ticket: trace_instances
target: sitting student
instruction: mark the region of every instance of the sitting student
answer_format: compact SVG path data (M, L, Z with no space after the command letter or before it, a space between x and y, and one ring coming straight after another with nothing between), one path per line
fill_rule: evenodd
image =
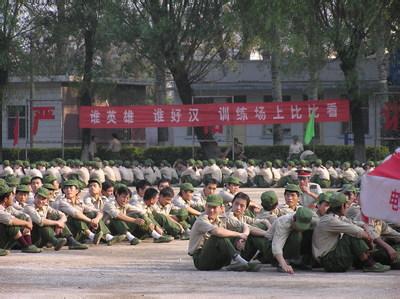
M49 192L45 187L40 187L35 195L33 205L26 205L23 211L31 217L33 223L32 238L34 243L41 247L45 245L49 242L54 246L54 250L57 251L61 249L67 242L68 237L70 244L76 243L66 225L67 217L61 212L54 209L47 205L48 204Z
M285 200L285 204L280 205L279 207L279 211L280 215L284 215L286 214L295 212L300 205L299 204L300 196L302 193L299 186L293 184L289 184L285 186L284 196Z
M160 191L165 188L168 187L170 187L171 183L171 181L169 179L163 178L159 180L157 186L158 190Z
M79 240L86 237L97 246L104 236L109 246L119 241L119 238L115 238L111 235L109 230L102 220L103 216L103 213L91 206L85 204L79 199L80 187L80 183L76 180L66 180L63 185L63 192L65 197L59 200L58 205L58 209L67 215L68 221L67 219L68 226L71 230L74 236Z
M311 261L305 259L311 257L311 242L313 218L313 212L307 208L299 207L295 213L291 213L280 217L275 220L264 236L257 235L251 236L245 248L245 252L244 256L247 258L253 256L258 249L260 252L258 258L262 263L267 263L278 264L278 271L291 274L295 273L292 266L302 269L311 269Z
M226 206L230 206L233 199L235 195L239 192L241 183L239 179L235 177L232 176L227 178L226 184L225 188L222 189L219 194L223 199Z
M34 245L32 245L31 235L32 225L31 219L26 214L26 217L18 217L26 219L20 219L13 215L14 209L12 208L13 204L13 193L11 188L3 182L0 186L0 247L2 250L0 250L0 255L6 255L7 251L4 250L11 249L14 245L17 242L21 248L21 251L25 253L39 253L42 251Z
M101 193L103 197L107 198L107 201L114 200L114 186L112 182L106 180L106 181L102 183L102 188Z
M83 199L84 204L85 204L94 208L99 211L103 211L105 202L108 200L107 198L102 196L101 192L102 184L101 184L99 179L95 178L90 178L88 182L88 192L87 196Z
M18 185L16 189L15 198L15 202L13 206L15 209L19 210L23 210L27 203L29 195L30 189L28 185Z
M188 254L193 257L195 267L199 270L217 270L227 266L227 270L248 271L256 271L260 270L256 264L249 263L239 255L241 248L237 249L232 242L232 238L237 238L235 243L239 247L243 242L238 240L246 240L249 233L249 229L247 225L242 226L244 227L243 232L238 232L226 229L225 224L221 221L220 216L223 210L223 199L218 195L208 195L206 202L205 212L198 217L192 228L190 238L188 249Z
M175 215L170 215L172 207L172 200L174 197L174 190L170 187L165 187L160 191L158 200L153 206L153 215L155 219L164 229L168 234L173 236L182 240L188 240L190 235L190 231L189 226L185 221L180 222L180 219Z
M180 187L180 191L177 196L173 200L173 209L172 214L176 215L183 212L188 215L186 219L181 219L186 221L192 225L196 219L196 217L200 215L202 211L199 211L202 207L195 206L193 200L194 187L189 183L183 183Z
M194 193L193 196L193 202L197 205L195 206L199 206L203 207L203 211L205 206L207 196L211 194L215 194L217 190L218 185L218 181L212 178L211 178L204 183L204 187L199 191Z
M139 208L143 203L143 197L145 192L147 188L151 187L151 185L145 180L140 180L136 185L136 193L131 196L130 204Z
M261 211L256 215L256 219L265 220L272 225L272 224L277 218L281 216L280 209L279 211L278 204L278 199L276 194L275 191L266 191L261 194L261 206L263 207Z
M314 230L312 243L313 255L327 272L344 272L351 268L355 261L361 262L364 272L384 272L390 270L391 267L375 262L369 253L369 247L365 241L372 243L371 236L362 228L346 220L345 216L347 208L347 200L345 195L341 193L336 193L330 198L329 207L326 214L322 216Z

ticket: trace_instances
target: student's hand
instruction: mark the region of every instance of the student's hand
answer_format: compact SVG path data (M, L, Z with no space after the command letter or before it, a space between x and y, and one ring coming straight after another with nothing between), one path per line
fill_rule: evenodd
M30 230L28 228L24 228L22 232L23 235L30 234Z
M235 243L235 248L239 251L243 251L245 247L246 241L247 240L241 239L237 239Z
M281 267L283 270L285 272L289 274L294 274L294 270L293 270L292 266L291 266L287 264L283 264L285 265L281 265Z
M391 261L395 261L397 257L398 254L397 251L390 246L390 247L386 249L386 251L389 256L391 260Z
M134 221L134 223L140 225L144 225L145 223L145 221L144 220L140 218L136 218Z
M239 238L245 240L247 240L248 235L244 233L240 233Z
M25 221L27 222L25 226L25 227L31 231L33 227L33 225L31 221L29 220L30 221Z
M57 220L57 227L63 229L65 227L65 223L63 221L59 220L58 222Z

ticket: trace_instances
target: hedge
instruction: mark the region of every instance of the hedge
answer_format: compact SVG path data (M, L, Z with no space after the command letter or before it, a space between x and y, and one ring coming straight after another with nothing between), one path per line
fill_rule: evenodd
M149 158L158 163L162 160L166 160L172 162L178 159L187 159L192 158L192 147L151 147L147 148L139 147L123 147L121 151L121 160L143 160ZM314 151L318 157L324 161L329 160L352 161L354 158L352 146L338 145L317 145L313 147L306 146L305 148ZM285 145L277 146L245 146L245 155L249 158L264 160L271 160L278 159L285 160L287 157L289 146ZM36 148L28 150L28 159L31 161L46 160L48 161L61 156L61 149L43 149ZM368 147L366 152L368 160L381 160L390 153L389 149L384 146L379 147ZM8 160L25 159L25 150L3 149L3 158ZM80 158L80 148L76 147L73 147L64 149L64 159L75 159ZM99 148L98 156L105 160L109 159L109 155L104 148ZM195 159L204 159L201 149L195 146ZM222 147L223 152L226 149Z

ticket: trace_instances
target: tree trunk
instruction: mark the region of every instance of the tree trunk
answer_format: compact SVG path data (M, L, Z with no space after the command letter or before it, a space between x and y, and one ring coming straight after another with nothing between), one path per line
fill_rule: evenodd
M90 106L92 103L92 84L93 58L95 50L95 41L96 25L91 28L85 30L84 34L85 52L84 73L83 78L80 89L79 95L80 105L83 106ZM88 150L91 138L91 128L83 128L81 132L82 134L82 148L81 156L82 160L87 160L89 157L89 152Z
M194 127L194 132L199 142L205 157L208 158L216 158L221 156L221 151L219 147L218 148L218 143L214 139L212 133L204 133L203 127ZM190 81L188 79L188 74L183 71L181 71L174 69L170 69L173 76L178 92L183 104L192 104L192 100L193 92Z
M60 0L56 1L57 13L57 19L56 30L55 34L56 40L55 45L56 49L55 54L55 75L65 75L66 59L66 44L67 46L66 39L65 29L66 23L66 0Z
M3 106L5 93L8 81L8 70L3 68L0 68L0 115L2 115L3 111ZM3 127L2 126L3 122L1 120L0 122L0 161L4 160L3 159L3 136L2 132Z
M360 96L359 87L358 76L358 72L356 68L356 59L350 59L350 61L342 60L341 67L345 77L346 88L350 102L350 110L352 122L352 128L354 143L354 159L361 161L366 161L365 135L365 131L363 126L362 107L362 100Z
M274 49L271 54L271 67L272 89L272 93L273 101L278 102L282 102L282 95L281 74L280 55L279 50ZM283 132L281 124L273 124L273 144L278 145L282 144L283 138Z

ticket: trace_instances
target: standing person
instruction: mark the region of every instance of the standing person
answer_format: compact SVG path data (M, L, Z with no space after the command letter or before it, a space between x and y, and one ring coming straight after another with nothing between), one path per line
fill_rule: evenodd
M303 145L299 140L299 138L296 134L296 136L293 136L293 141L290 145L289 147L289 151L288 160L295 159L299 159L300 155L304 150Z
M119 154L122 146L117 134L115 133L113 133L112 136L112 140L111 140L107 149L107 151L111 151L112 154L114 159L118 159L119 158Z
M89 154L89 160L93 160L95 156L95 155L97 152L97 147L95 139L95 136L91 136L91 141L90 141L88 150Z

